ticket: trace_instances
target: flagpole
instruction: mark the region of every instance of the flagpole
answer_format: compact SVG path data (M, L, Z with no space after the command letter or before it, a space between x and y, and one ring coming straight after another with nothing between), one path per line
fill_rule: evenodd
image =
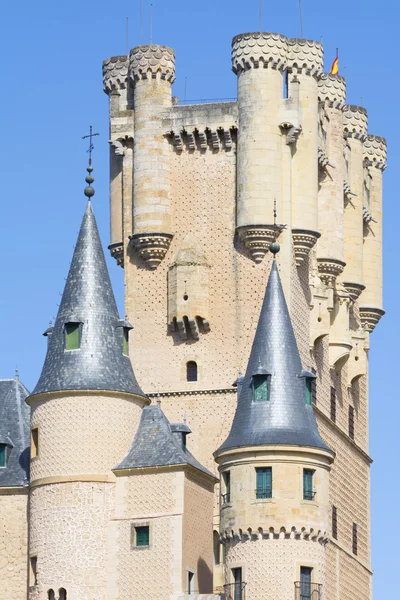
M298 0L299 4L299 10L300 26L300 30L301 38L304 38L303 31L303 27L302 10L302 5L301 0Z
M259 17L258 30L260 33L261 29L262 13L263 4L263 0L260 0Z

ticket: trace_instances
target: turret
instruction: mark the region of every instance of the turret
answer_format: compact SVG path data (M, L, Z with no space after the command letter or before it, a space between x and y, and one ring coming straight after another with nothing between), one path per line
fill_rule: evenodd
M280 128L280 107L283 96L283 73L287 65L287 38L278 34L257 32L238 35L232 40L232 69L238 78L238 98L239 124L237 146L237 229L239 236L255 261L260 262L264 256L273 237L273 228L271 219L275 200L277 204L278 215L282 214L281 208L282 192L282 148L282 136Z
M367 330L372 331L384 313L382 305L382 174L386 166L386 139L368 133L364 142L364 159L365 171L363 204L364 226L364 247L363 256L365 289L362 293L360 300L360 314L361 320Z
M302 39L288 39L288 69L291 73L288 78L289 99L298 97L299 125L300 131L295 144L293 144L292 157L291 183L292 189L292 233L297 265L300 265L307 256L310 250L315 244L320 235L318 229L318 152L319 142L318 119L318 78L323 71L323 48L321 44L314 41Z
M328 538L329 472L334 455L319 434L313 410L311 395L311 382L315 376L307 370L303 370L277 267L275 260L272 267L245 376L238 387L238 404L230 433L215 455L221 475L221 533L225 548L227 590L246 583L246 597L267 594L268 590L277 590L275 597L280 599L294 597L294 587L302 581L306 570L317 590L324 584L325 562L325 546ZM258 563L268 566L260 571Z
M152 270L156 268L167 252L172 238L172 224L170 186L170 149L162 124L163 112L172 106L172 97L171 86L175 78L175 58L173 50L165 46L150 45L133 48L130 53L130 75L133 86L134 118L133 208L133 227L132 244L142 258Z
M89 199L82 223L56 320L48 340L48 348L42 372L35 388L27 400L32 409L31 424L32 447L31 458L30 529L29 550L32 576L29 599L46 598L48 590L65 589L70 598L84 598L103 594L106 584L107 560L107 522L111 516L115 477L111 470L129 449L132 431L137 428L142 407L149 403L136 381L129 358L129 323L119 317L91 203ZM89 165L85 194L90 198L94 195L92 169Z

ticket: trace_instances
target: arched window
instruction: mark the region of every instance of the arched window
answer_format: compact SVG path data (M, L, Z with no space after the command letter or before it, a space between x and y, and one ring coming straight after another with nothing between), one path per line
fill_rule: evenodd
M186 371L187 381L190 382L194 382L198 380L198 372L197 363L194 361L188 361L186 365Z
M50 589L49 591L48 589L48 600L55 600L55 594L54 590Z
M67 600L67 593L65 589L64 588L60 588L59 591L59 600Z

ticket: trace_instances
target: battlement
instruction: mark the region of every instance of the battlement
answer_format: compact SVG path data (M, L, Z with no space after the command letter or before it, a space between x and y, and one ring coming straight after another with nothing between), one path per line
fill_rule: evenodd
M362 107L353 105L346 105L343 110L344 116L344 130L350 134L360 134L364 137L367 132L368 126L368 115L366 109Z
M232 39L232 69L235 74L240 74L241 71L245 71L251 68L268 67L275 69L284 69L287 64L287 38L281 34L266 32L255 32L237 35Z
M377 168L383 170L386 168L387 144L385 138L371 134L367 134L364 144L363 149L364 147L364 158L368 161L369 165Z
M172 84L175 79L175 55L173 49L166 46L154 45L144 45L133 48L130 52L129 65L129 74L133 81L135 82L141 79L161 77L160 78L168 81Z
M104 92L108 94L119 89L126 89L128 82L129 59L128 55L117 56L111 57L103 61L102 69L103 77L103 86Z
M320 76L318 83L318 94L319 100L323 102L326 101L332 106L339 108L345 103L346 97L346 82L344 78L340 76L325 73Z

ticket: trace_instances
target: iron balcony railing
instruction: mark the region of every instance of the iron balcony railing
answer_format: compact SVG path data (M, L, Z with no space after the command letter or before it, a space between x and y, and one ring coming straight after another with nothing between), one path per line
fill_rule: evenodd
M299 582L295 582L295 600L322 600L322 584L305 582L297 581Z
M230 492L226 493L221 495L223 505L229 503L230 501Z
M303 499L306 500L310 500L310 501L314 500L316 493L316 491L310 490L304 490L303 495Z
M258 488L255 490L256 498L257 499L267 499L272 498L272 488Z
M240 583L235 583L224 585L224 600L245 600L246 596L245 591L246 586L246 582L242 582Z

